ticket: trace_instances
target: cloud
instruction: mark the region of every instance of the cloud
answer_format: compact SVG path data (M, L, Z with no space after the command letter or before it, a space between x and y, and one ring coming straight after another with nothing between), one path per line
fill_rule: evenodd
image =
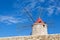
M41 2L45 2L45 0L38 0Z
M17 18L10 16L0 16L0 23L3 22L1 23L11 24L15 24L20 22L21 23L22 23L28 19Z
M45 2L46 0L30 0L28 1L28 0L22 1L22 3L20 3L20 0L17 0L18 1L13 4L13 7L15 7L16 6L16 8L18 8L19 11L17 11L23 13L25 12L25 10L23 10L25 7L27 10L29 10L29 13L30 11L34 11L36 8L41 8L49 13L47 15L50 16L54 14L54 15L60 14L58 13L60 11L60 7L58 7L57 1L54 0L51 0L46 2L46 8L44 6L42 6L41 5L40 6L39 5L37 6L37 5L39 2L42 2L42 3ZM56 10L56 12L53 11ZM43 5L45 5L44 3ZM55 8L57 8L57 10ZM14 6L14 5L16 5ZM47 6L49 6L47 7ZM28 3L28 4L27 4ZM22 9L22 10L21 10ZM39 10L39 9L38 9ZM43 11L42 11L43 12Z
M48 13L48 16L50 16L54 14L55 15L56 15L60 14L60 7L54 6L49 6L51 7L47 8L46 9Z
M54 12L54 7L48 7L50 8L46 8L48 13L48 16L51 16Z
M57 9L55 15L59 15L60 13L60 7L57 7Z

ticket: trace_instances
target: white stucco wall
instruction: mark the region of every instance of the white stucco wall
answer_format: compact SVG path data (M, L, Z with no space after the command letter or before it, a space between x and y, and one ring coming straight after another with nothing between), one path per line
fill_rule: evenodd
M43 24L45 25L44 27L41 23L37 23L33 25L32 30L32 35L47 35L48 33L47 28L47 24Z

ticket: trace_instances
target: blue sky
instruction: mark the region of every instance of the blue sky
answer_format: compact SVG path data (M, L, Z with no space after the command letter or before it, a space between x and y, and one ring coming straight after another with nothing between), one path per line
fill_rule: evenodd
M28 34L29 36L32 31L32 25L35 23L33 22L32 21L28 15L26 11L27 10L28 10L29 13L31 13L31 15L36 22L37 19L39 14L41 14L40 17L43 21L47 23L48 27L48 33L51 34L59 34L60 32L60 0L0 0L0 37L14 36L22 36L26 35L27 36ZM24 10L25 8L26 10ZM41 9L41 10L40 11L40 9Z

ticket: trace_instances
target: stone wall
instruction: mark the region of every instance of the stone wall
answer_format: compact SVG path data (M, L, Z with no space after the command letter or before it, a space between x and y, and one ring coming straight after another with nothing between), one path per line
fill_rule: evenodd
M58 34L53 34L49 35L38 35L26 36L20 36L12 37L0 38L0 40L60 40L60 35Z

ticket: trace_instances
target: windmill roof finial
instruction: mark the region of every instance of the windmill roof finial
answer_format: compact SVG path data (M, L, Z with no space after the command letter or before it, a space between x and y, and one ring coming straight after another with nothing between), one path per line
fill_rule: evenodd
M39 23L43 24L45 23L41 20L43 19L38 18L36 22L37 23Z

